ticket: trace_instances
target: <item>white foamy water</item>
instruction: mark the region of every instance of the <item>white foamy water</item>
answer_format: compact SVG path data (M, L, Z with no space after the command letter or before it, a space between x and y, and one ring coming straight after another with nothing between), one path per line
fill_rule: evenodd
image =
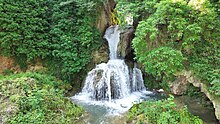
M119 99L114 99L110 101L102 100L98 101L96 100L92 100L88 94L83 92L76 95L71 98L78 103L84 103L83 107L85 104L95 106L101 106L105 107L107 111L106 114L107 115L119 115L125 112L132 107L133 104L138 103L144 101L142 100L150 99L149 94L152 94L152 92L144 90L142 91L134 92L130 94L126 97Z
M115 59L113 60L109 60L109 62L107 63L103 63L96 66L96 68L95 68L89 72L86 78L85 84L82 90L83 93L88 95L91 98L97 100L104 100L111 101L112 99L116 99L123 98L129 95L131 91L130 90L130 86L129 73L128 68L124 61L124 60Z
M105 33L104 38L108 41L110 54L109 53L110 59L117 59L117 50L118 44L120 40L120 32L121 32L118 25L116 26L111 26L107 29Z

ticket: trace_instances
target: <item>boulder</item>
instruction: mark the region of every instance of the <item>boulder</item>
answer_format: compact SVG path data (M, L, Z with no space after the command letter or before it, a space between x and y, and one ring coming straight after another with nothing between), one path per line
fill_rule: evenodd
M184 71L180 73L177 73L176 75L176 79L172 82L170 82L170 86L171 92L175 95L182 95L186 92L188 84L191 83L195 82L199 82L199 80L198 80L193 76L192 76L190 71Z

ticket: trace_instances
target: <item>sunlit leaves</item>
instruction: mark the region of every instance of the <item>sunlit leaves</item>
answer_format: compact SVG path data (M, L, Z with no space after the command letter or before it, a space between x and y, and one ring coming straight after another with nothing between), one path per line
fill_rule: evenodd
M145 59L145 61L142 61L145 67L146 72L151 74L155 76L156 77L160 77L165 76L170 77L174 76L175 73L182 70L183 68L183 60L184 60L183 56L181 52L171 48L167 47L162 47L155 49L148 54Z
M177 108L175 102L174 103L174 98L175 97L171 96L170 97L164 100L152 101L146 101L139 104L135 104L129 111L128 116L128 121L136 120L137 122L135 123L143 123L162 124L170 123L175 124L182 124L189 123L198 124L202 124L202 120L188 112L187 108L186 107L182 108Z
M171 77L176 72L181 70L183 66L183 56L187 58L189 63L184 66L191 69L195 72L197 76L204 80L202 82L208 82L211 87L216 87L209 90L215 94L215 88L219 86L219 84L215 81L220 79L219 77L215 77L213 73L211 73L211 70L219 70L219 55L220 35L219 5L220 5L218 1L199 0L192 0L188 1L180 0L137 0L133 1L127 0L119 1L117 8L118 12L121 19L128 13L133 14L135 21L135 26L137 25L135 33L135 37L132 42L132 45L135 51L136 56L137 60L138 60L144 64L146 72L160 78L162 74L167 78ZM207 77L214 77L216 78L211 80Z

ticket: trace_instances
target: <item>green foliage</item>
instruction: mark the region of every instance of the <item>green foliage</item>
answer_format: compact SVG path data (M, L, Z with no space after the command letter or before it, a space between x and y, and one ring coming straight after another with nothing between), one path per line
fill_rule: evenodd
M174 124L202 124L202 120L188 112L187 108L186 107L181 109L176 107L176 105L173 100L175 99L173 98L175 97L171 96L165 100L152 101L148 101L138 104L134 105L129 111L128 116L128 121L130 121L136 119L138 124L146 123L159 124L169 124L167 123Z
M173 49L168 49L165 51L173 51L173 55L168 55L165 57L163 57L163 53L159 52L155 52L159 49L163 49L165 47L169 47L174 48L181 51L183 55L187 60L184 64L186 69L191 69L204 82L209 85L209 91L215 95L219 95L219 89L220 85L219 78L219 52L220 34L219 36L220 28L219 1L210 1L206 0L202 1L197 0L193 1L175 0L137 0L133 1L129 0L120 0L118 4L117 8L122 24L125 24L124 15L132 14L137 25L135 36L132 42L137 58L137 60L143 63L145 67L146 72L155 76L163 74L166 69L171 73L175 74L176 73L179 66L183 64L182 58L177 54L179 61L173 64L174 66L170 66L167 60L162 58L170 58L173 62L172 58L175 58ZM152 56L153 53L154 58L161 58L161 59L158 64L156 63L159 59L154 60L154 59L151 60L149 56ZM166 72L164 77L169 78L170 75ZM165 68L167 66L170 68Z
M197 98L201 98L203 93L201 93L199 88L195 87L191 84L190 85L189 84L185 93L187 96Z
M64 85L64 83L51 76L34 73L22 73L20 74L16 74L0 78L0 88L1 98L0 106L3 106L6 102L7 106L0 112L1 116L6 114L9 118L7 118L7 123L15 124L20 123L36 123L40 124L51 123L61 123L68 124L72 123L76 120L81 116L83 112L82 108L78 106L73 103L68 99L64 97L62 89L57 88L61 85ZM7 109L8 105L12 108L18 108L12 111L14 111L12 115L8 116Z
M83 69L90 60L90 52L98 47L99 38L99 34L97 29L90 24L96 19L92 19L92 15L88 15L88 13L91 13L95 10L91 10L94 6L85 4L85 3L74 1L71 3L66 5L60 6L60 4L59 3L63 0L59 1L53 6L52 23L50 34L52 35L52 41L51 45L52 53L52 57L55 62L53 68L54 69L57 76L64 79L70 79L71 76L75 73L77 73ZM89 12L90 9L91 12ZM83 9L84 11L81 10Z
M125 0L118 3L118 11L122 13L123 15L127 15L128 13L132 13L134 17L136 17L139 22L136 32L135 31L136 36L133 41L138 43L145 41L150 42L154 42L153 46L154 45L158 45L163 44L169 42L181 42L181 46L183 41L185 43L182 45L194 47L194 42L198 42L202 39L211 42L217 42L220 38L218 34L219 30L219 20L217 18L217 14L211 4L207 0L203 3L199 3L198 7L194 6L193 2L188 2L180 0L181 1L163 0L159 1L153 0L147 0L133 1ZM122 3L128 3L125 5ZM136 7L140 5L142 7ZM122 22L125 20L121 20Z
M65 83L60 80L57 80L54 76L46 75L38 73L26 72L28 73L20 73L11 75L3 76L5 77L0 77L1 82L2 81L9 80L15 80L15 79L24 77L33 78L37 81L36 83L40 86L51 86L55 88L57 88L65 84Z
M144 84L145 84L147 88L152 89L160 89L162 87L161 84L161 80L160 79L156 79L152 74L149 74L145 73L147 74L143 76L144 80ZM167 87L166 85L165 87Z
M100 0L94 0L90 1L84 0L72 0L68 1L64 0L43 0L37 1L29 0L25 2L21 1L1 0L0 5L0 12L2 13L0 16L0 38L0 48L1 52L5 55L14 56L16 60L20 65L23 70L25 70L27 61L31 62L39 58L45 60L45 63L48 63L47 67L51 67L50 71L59 78L71 81L73 75L82 71L91 58L90 55L92 51L99 48L100 35L94 24L99 13L97 8L104 2Z
M195 73L197 77L198 77L209 86L208 88L211 93L215 95L220 96L220 66L219 68L220 62L220 50L217 46L217 49L213 44L205 42L201 42L197 44L196 43L197 47L190 57L189 56L190 67Z
M181 52L168 47L162 47L155 49L148 53L146 57L140 58L138 59L142 61L145 67L146 72L151 74L156 77L163 78L163 76L171 77L174 76L175 73L182 70L183 68L183 57Z
M214 79L210 84L211 84L211 87L209 87L209 91L213 94L217 96L220 96L220 78L218 77L219 78ZM219 74L217 75L219 76Z
M13 71L9 69L4 69L6 70L3 70L2 74L4 75L8 75L13 74Z
M19 56L24 54L29 60L34 58L37 57L41 57L43 58L49 54L47 47L49 38L48 39L49 24L46 17L45 18L45 14L48 10L48 9L47 5L46 7L47 1L42 0L38 1L29 0L25 2L21 1L5 0L1 0L0 9L1 14L0 17L0 38L1 36L0 43L0 47L3 52L8 55L15 56Z

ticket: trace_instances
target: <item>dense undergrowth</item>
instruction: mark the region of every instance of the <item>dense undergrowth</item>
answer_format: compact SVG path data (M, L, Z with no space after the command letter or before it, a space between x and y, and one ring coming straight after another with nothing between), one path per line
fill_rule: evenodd
M0 123L18 124L36 123L34 124L57 123L70 124L77 120L83 113L83 109L72 102L64 96L65 89L62 89L65 83L56 79L55 77L47 75L35 73L22 73L18 74L15 74L7 76L0 76L0 114L1 118Z
M184 70L191 71L200 79L202 83L206 83L210 92L219 97L220 81L220 42L220 18L219 9L220 1L205 0L203 1L191 0L187 1L181 0L138 0L134 1L126 0L119 0L117 7L118 13L122 25L125 25L124 15L133 15L134 23L136 27L135 36L132 42L135 52L137 60L141 62L144 66L147 74L152 76L156 81L150 83L158 83L157 85L153 84L145 84L149 86L157 86L169 90L169 86L168 83L172 82L177 72L180 73Z
M43 60L44 65L49 68L50 72L57 77L64 80L71 81L75 78L80 76L74 76L83 70L89 62L91 58L91 51L98 49L100 45L100 35L98 30L96 29L95 24L97 17L99 14L99 9L102 5L104 1L96 0L89 1L83 0L72 0L68 1L64 0L42 0L38 1L28 0L26 1L0 0L0 12L2 13L0 16L0 46L1 54L8 56L12 56L16 58L16 62L21 66L23 70L26 70L28 63L34 62L37 60Z
M128 117L128 122L133 122L139 124L144 124L142 123L151 124L201 124L203 123L202 120L188 112L187 107L182 108L178 108L174 102L173 100L174 100L173 96L170 96L170 97L164 100L153 101L149 101L143 102L140 104L136 104L129 110Z

